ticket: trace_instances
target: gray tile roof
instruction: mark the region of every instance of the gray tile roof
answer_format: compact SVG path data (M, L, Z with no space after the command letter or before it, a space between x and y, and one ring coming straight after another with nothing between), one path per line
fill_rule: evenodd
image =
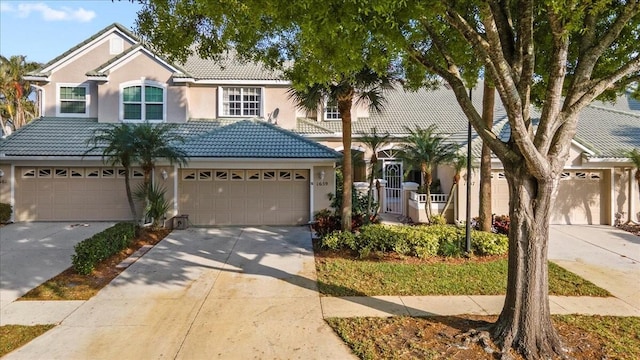
M260 121L219 119L217 120L196 120L176 125L175 131L181 134L187 140L182 146L191 157L228 158L289 158L334 159L340 154L324 146L291 132ZM44 157L83 156L90 147L86 142L97 129L108 127L108 123L98 123L96 118L41 118L31 122L0 142L0 159L4 156L23 156ZM94 150L86 156L101 156L101 150Z
M243 120L191 138L183 146L192 157L245 158L322 158L331 159L339 157L339 153L320 144L268 123L258 120Z
M283 80L283 72L271 70L259 63L253 62L244 62L237 58L234 52L230 51L229 53L220 55L220 59L202 59L195 53L190 56L182 66L192 77L199 80Z
M375 126L379 132L387 132L400 137L407 134L406 127L413 128L417 126L424 128L436 124L441 133L448 136L448 140L461 146L467 146L467 119L460 107L452 91L444 86L432 91L424 90L413 92L406 92L400 89L387 92L385 96L387 103L382 112L370 111L370 118L359 118L351 123L353 138L357 139L359 133L370 133ZM640 102L632 98L627 94L622 94L616 103L595 102L581 111L575 141L593 151L598 157L615 157L620 155L620 151L640 147ZM333 136L341 134L341 121L317 121L313 119L298 119L296 132L310 136ZM497 96L494 108L494 131L504 142L509 139L510 129L508 124L506 110ZM478 86L473 92L473 102L476 109L481 110L482 86ZM473 156L480 156L480 142L476 133L472 130ZM539 120L540 112L533 107L532 117Z

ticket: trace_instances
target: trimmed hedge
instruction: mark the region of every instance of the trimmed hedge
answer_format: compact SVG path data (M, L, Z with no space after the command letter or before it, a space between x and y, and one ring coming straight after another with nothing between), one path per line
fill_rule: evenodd
M136 224L129 222L120 222L109 228L86 239L75 245L75 253L72 257L72 262L74 270L78 273L84 275L89 275L98 263L127 248L135 237L137 228Z
M0 203L0 223L7 223L11 219L12 209L10 204L4 203Z
M354 234L350 232L334 231L325 236L321 240L321 245L325 248L333 250L347 249L358 252L360 257L366 257L372 252L388 252L392 251L404 255L426 258L438 255L445 256L461 256L465 237L464 229L449 225L413 226L403 226L374 224L361 227L359 234ZM472 231L471 238L472 252L477 255L499 255L507 253L508 247L508 239L505 235L476 231Z

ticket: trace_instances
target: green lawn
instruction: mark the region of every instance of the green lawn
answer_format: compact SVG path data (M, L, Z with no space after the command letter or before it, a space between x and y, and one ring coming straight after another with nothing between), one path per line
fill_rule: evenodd
M500 295L505 293L507 278L507 259L482 262L471 260L459 263L412 264L393 262L357 260L341 258L324 258L317 262L318 283L321 294L329 296L432 295ZM549 291L551 295L574 296L611 296L608 292L552 263L549 263Z
M18 348L47 331L56 325L37 325L33 326L13 325L0 326L0 357L1 357Z

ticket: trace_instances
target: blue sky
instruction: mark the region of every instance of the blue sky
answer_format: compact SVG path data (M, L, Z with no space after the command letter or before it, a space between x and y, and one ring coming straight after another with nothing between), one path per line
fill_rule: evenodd
M128 0L117 1L105 0L75 1L26 1L0 0L0 54L7 57L14 55L26 55L28 61L33 61L45 63L59 55L112 23L117 22L131 29L135 23L137 11L142 7L137 2L133 3Z

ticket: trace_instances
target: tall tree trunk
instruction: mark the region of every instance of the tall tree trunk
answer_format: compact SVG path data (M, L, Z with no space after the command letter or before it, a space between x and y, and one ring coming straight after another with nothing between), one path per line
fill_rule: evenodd
M452 202L453 196L454 198L454 193L457 193L458 185L460 177L460 173L456 172L454 176L452 185L450 189L449 194L441 215L443 215L446 219L446 212L450 206Z
M353 95L338 99L338 109L341 116L342 122L343 164L343 191L342 198L341 221L341 227L343 231L351 231L352 213L352 199L353 173L351 153L352 134L351 133L351 107L353 96Z
M510 219L507 292L503 309L493 328L492 334L496 343L502 346L505 355L511 347L529 359L553 358L563 352L561 340L552 323L548 295L548 270L547 261L549 218L553 191L558 179L537 180L530 175L523 164L505 165L505 174L507 178L510 194Z
M373 216L372 211L373 195L374 191L373 186L377 168L377 156L375 153L376 149L373 149L374 153L370 159L371 167L371 172L369 178L369 184L367 204L367 215L368 219L365 221L369 222Z
M432 212L431 209L431 192L430 187L432 183L432 173L428 168L426 164L422 164L421 167L422 174L423 174L425 190L426 198L425 207L425 211L427 218L427 223L431 223Z
M492 220L491 177L491 151L488 145L483 142L480 166L479 222L480 230L488 232L492 231ZM493 125L494 114L495 88L490 85L486 78L484 82L483 98L482 117L486 125L491 129Z
M130 208L130 210L134 220L136 223L139 219L138 218L134 200L133 197L130 184L130 169L129 167L125 167L125 187L127 198Z

